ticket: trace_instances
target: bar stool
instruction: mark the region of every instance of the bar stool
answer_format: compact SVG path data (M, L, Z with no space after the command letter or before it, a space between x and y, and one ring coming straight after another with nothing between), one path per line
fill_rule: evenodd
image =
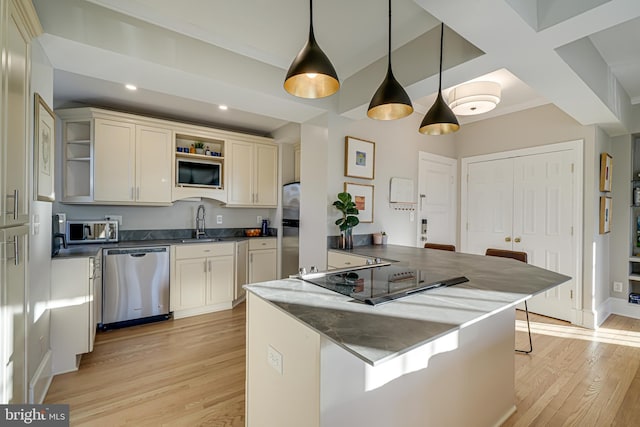
M517 260L526 263L528 262L527 257L527 253L523 252L507 250L488 248L485 253L486 256L491 256L509 258ZM532 341L529 318L529 314L528 310L527 301L524 301L527 324L529 339L529 343L530 345L529 350L523 350L515 349L516 353L517 352L528 354L532 352Z
M455 246L454 245L446 244L428 243L424 243L424 248L425 248L450 251L455 252L456 250Z

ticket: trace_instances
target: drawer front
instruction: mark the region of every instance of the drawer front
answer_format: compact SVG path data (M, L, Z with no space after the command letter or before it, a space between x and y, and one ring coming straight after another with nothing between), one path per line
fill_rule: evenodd
M258 239L249 239L249 250L272 249L276 249L276 238L260 238Z
M367 261L367 258L348 254L340 253L332 251L328 251L327 263L330 268L340 268L362 266L366 265Z
M199 244L176 245L175 248L176 259L182 259L199 258L215 256L230 255L234 255L234 251L235 243L231 242L224 242L226 243L203 244Z

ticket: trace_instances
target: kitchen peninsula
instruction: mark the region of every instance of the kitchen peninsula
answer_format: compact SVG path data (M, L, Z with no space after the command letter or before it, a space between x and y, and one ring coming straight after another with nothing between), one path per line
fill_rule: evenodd
M514 411L514 377L515 305L532 296L565 282L569 277L512 260L451 252L390 245L358 247L348 253L387 260L423 278L467 276L468 282L418 293L378 306L371 306L299 279L280 280L248 285L247 327L247 426L389 426L498 425ZM371 271L389 268L373 266Z

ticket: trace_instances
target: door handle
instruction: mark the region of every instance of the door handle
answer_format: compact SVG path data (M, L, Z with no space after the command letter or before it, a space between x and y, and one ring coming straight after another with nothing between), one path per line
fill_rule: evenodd
M423 209L423 202L426 197L426 195L424 194L420 194L420 211L424 210Z
M519 243L521 242L521 238L520 237L516 237L514 240L515 243Z
M13 194L10 194L6 195L6 199L12 198L13 200L13 211L6 211L6 214L12 214L14 220L18 220L19 200L19 191L18 189L14 189Z
M17 266L20 264L20 260L19 253L20 253L19 248L19 243L18 236L14 236L13 241L7 241L6 244L13 244L14 248L14 256L12 257L7 257L6 259L7 261L12 260L14 261L14 265Z
M512 237L509 236L505 237L505 242L511 242L511 238Z

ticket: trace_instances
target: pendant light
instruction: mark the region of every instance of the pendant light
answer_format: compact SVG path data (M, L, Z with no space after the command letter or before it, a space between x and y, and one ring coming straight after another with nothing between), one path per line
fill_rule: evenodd
M336 71L328 58L318 45L315 39L313 29L313 13L312 0L310 0L310 22L309 39L305 45L293 61L287 73L284 85L285 90L293 95L304 98L321 98L329 96L337 92L340 86Z
M420 133L431 135L441 135L451 133L457 131L460 127L457 119L455 115L443 99L442 92L442 75L443 41L444 23L441 24L440 47L439 84L439 89L437 98L435 102L423 119L419 129Z
M389 20L388 25L389 29L388 36L388 66L387 73L385 78L375 93L370 103L367 113L368 117L379 120L393 120L402 118L408 116L414 111L409 97L403 88L393 75L391 64L391 0L389 0Z

